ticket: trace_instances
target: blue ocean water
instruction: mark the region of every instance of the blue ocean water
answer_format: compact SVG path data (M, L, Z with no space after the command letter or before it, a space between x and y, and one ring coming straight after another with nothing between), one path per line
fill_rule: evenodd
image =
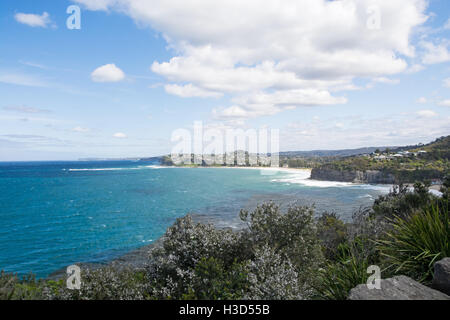
M349 218L354 210L361 206L370 205L377 196L388 191L388 187L308 181L308 173L303 171L283 171L273 172L250 169L218 168L168 168L156 166L152 163L127 161L103 162L54 162L0 163L0 269L22 275L32 272L39 277L44 277L61 268L76 262L100 262L115 258L129 251L157 240L177 218L192 213L197 220L211 222L221 227L239 228L238 214L241 208L252 209L258 204L271 199L284 205L295 202L306 205L315 204L318 211L335 211L345 218Z

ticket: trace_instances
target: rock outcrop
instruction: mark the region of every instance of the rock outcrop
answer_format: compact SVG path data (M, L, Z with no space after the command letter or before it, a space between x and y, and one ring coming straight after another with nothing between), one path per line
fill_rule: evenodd
M450 300L450 296L447 295L441 292L425 286L406 276L397 276L389 279L381 279L381 289L369 289L367 285L363 284L359 285L350 291L349 300Z
M432 285L435 289L445 293L450 296L450 258L448 257L447 257L435 263L434 268L434 276Z
M394 184L396 181L394 175L385 172L374 170L361 171L355 170L342 170L323 168L313 168L311 174L311 179L315 180L326 181L333 181L348 182L357 183L380 184Z

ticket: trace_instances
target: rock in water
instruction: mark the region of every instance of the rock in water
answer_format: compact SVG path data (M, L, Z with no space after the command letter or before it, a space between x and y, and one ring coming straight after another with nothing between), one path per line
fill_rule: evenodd
M350 291L349 300L450 300L450 296L438 291L425 286L410 278L405 276L398 276L388 279L381 279L381 289L370 289L364 284L359 285Z
M447 257L435 263L434 268L434 274L433 281L432 285L435 289L445 293L450 296L450 258L448 257Z

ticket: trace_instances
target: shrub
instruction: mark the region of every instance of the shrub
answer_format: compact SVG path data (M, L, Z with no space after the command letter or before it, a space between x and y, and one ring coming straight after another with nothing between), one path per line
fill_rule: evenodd
M248 289L248 263L239 263L235 262L231 267L226 268L220 260L213 258L202 258L195 268L194 275L191 286L188 288L188 293L183 295L183 299L196 300L204 300L208 299L217 300L233 300L242 299L244 294Z
M83 269L81 273L81 286L80 290L71 290L67 289L65 279L55 282L47 282L44 289L45 298L51 300L141 300L147 297L149 280L146 276L144 272L138 270L123 268L117 268L113 266L107 266L95 270L87 269Z
M330 300L346 300L351 289L355 288L357 285L366 283L369 276L367 269L372 263L366 253L363 242L357 240L350 243L340 244L336 261L336 262L329 263L325 268L321 270L320 280L320 284L317 288L316 286L318 298Z
M377 216L389 218L398 217L407 217L417 211L435 201L436 197L429 193L429 184L416 183L414 186L414 190L411 192L407 186L402 185L394 186L390 193L375 200L373 207L374 214Z
M310 294L315 274L322 260L312 209L301 207L291 207L283 214L274 203L268 203L256 208L253 212L241 211L241 217L248 225L248 229L237 232L215 229L213 225L195 224L190 216L179 219L167 231L163 238L161 247L154 250L151 255L151 263L148 269L149 276L152 280L150 295L157 299L178 299L182 298L199 299L235 299L243 297L250 299L266 299L270 297L283 298L306 297ZM280 288L280 281L284 288Z
M31 274L24 277L20 279L17 275L8 273L1 271L0 278L0 300L39 300L43 299L42 293L43 289L43 281L36 280L35 276Z
M250 272L248 278L250 287L245 298L255 300L300 300L311 295L307 286L299 280L299 276L290 260L282 257L281 255L276 253L274 249L266 245L256 250L255 257L250 266Z
M213 258L222 263L225 268L232 266L236 259L239 262L246 259L239 259L241 250L237 248L238 244L237 237L232 231L215 229L213 225L207 225L193 222L192 217L188 216L178 219L173 226L169 228L163 237L161 246L153 250L150 258L151 262L148 269L148 273L152 280L152 285L150 293L152 297L162 299L179 299L183 297L193 285L195 277L195 270L198 264L205 259Z
M260 248L266 245L273 249L282 256L289 259L300 276L303 277L305 282L310 281L314 273L323 260L319 241L317 235L317 230L314 218L314 208L298 206L290 206L285 214L282 213L277 205L271 202L258 206L252 213L242 210L240 214L242 220L247 223L249 229L242 232L243 242L248 244L255 249Z
M450 235L449 222L448 203L446 208L441 208L437 205L433 205L407 218L396 217L389 220L393 230L387 234L387 239L378 241L379 249L389 266L395 273L407 275L419 281L424 282L431 280L433 272L433 266L434 262L442 258L450 256Z
M338 247L347 240L347 227L343 221L339 219L335 213L323 213L318 219L317 221L318 237L321 243L322 251L326 259L333 260L336 258Z

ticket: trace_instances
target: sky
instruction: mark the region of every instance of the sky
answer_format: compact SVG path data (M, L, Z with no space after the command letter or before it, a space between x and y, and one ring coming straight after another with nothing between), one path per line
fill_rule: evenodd
M373 146L396 146L428 142L450 133L450 2L446 0L318 0L248 1L176 0L1 0L0 5L0 161L65 160L88 158L142 157L168 154L173 146L172 133L179 128L191 129L195 121L201 121L204 127L222 130L230 128L254 129L267 128L280 130L280 151L355 148ZM80 9L79 20L73 8L74 4Z

